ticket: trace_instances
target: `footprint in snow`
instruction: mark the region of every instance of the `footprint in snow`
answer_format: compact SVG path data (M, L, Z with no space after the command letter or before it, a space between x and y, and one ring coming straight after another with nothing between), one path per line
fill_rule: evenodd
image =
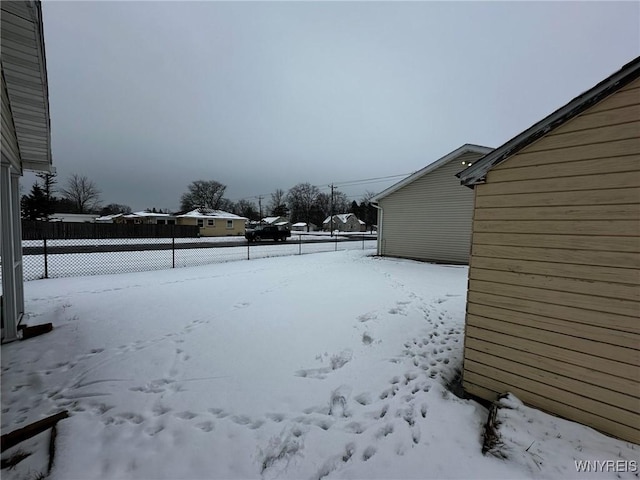
M360 322L364 323L377 318L377 315L373 312L368 312L366 313L358 316L357 319Z
M174 415L178 418L185 420L190 420L196 417L198 415L194 413L189 411L184 411L176 414Z
M283 421L286 417L286 415L282 413L271 413L266 415L269 419L277 423L279 423Z
M214 428L214 422L210 421L207 421L196 424L195 426L201 430L205 432L211 432Z
M375 447L371 446L368 446L364 451L362 456L362 460L365 461L369 460L376 452L377 451Z

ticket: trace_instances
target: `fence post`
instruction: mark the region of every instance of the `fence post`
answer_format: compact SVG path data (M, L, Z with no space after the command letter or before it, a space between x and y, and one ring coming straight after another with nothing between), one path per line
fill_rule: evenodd
M247 260L250 260L250 243L247 239Z
M362 236L362 248L364 251L365 247L365 234L363 231Z
M335 239L335 247L334 251L337 251L338 236L336 232Z
M299 255L301 255L302 254L301 250L302 240L302 235L299 235Z
M175 225L172 225L172 268L175 268Z
M47 243L46 234L44 239L43 237L43 245L44 265L44 277L45 279L49 278L48 275L48 264L47 247Z

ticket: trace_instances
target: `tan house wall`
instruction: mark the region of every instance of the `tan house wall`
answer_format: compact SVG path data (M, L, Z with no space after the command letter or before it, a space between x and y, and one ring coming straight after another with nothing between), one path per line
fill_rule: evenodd
M229 236L244 235L245 231L245 219L230 219L232 223L232 227L230 229L227 224L227 219L215 218L213 226L208 225L208 219L203 217L204 226L200 228L200 236ZM197 218L193 217L194 218L177 218L177 225L197 225Z
M470 393L493 401L502 392L510 391L529 404L635 443L640 443L640 80L636 80L535 142L487 173L486 184L476 185L472 256L470 262L464 361L464 388Z
M464 169L461 161L472 162L483 156L482 154L469 152L454 159L450 162L428 173L380 200L379 205L383 210L382 227L380 231L380 254L386 256L409 258L430 261L467 264L469 260L473 207L473 191L461 185L455 174Z

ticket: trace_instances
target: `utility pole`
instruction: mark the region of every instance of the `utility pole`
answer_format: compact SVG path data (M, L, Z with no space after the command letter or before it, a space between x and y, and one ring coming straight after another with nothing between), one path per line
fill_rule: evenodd
M262 215L262 203L263 196L258 196L259 208L260 223L262 223L263 216Z
M332 184L328 186L331 188L330 209L330 231L331 231L330 235L333 237L333 219L334 211L333 213L334 197L334 185Z

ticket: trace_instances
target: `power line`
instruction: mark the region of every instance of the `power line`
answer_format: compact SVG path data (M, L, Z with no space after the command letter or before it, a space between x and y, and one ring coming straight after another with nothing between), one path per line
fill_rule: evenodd
M382 177L377 177L365 179L356 180L341 182L334 182L335 187L346 186L353 186L363 184L372 183L376 183L396 178L402 177L406 177L411 174L396 174L398 175L393 175Z
M375 177L356 180L352 180L340 182L332 182L333 188L358 186L383 182L397 178L404 178L410 175L412 173L407 173L403 174L399 174L380 177ZM266 197L270 196L270 194L263 193L258 195L247 196L235 201L253 199L260 200ZM330 189L330 185L312 185L320 190L325 190Z

